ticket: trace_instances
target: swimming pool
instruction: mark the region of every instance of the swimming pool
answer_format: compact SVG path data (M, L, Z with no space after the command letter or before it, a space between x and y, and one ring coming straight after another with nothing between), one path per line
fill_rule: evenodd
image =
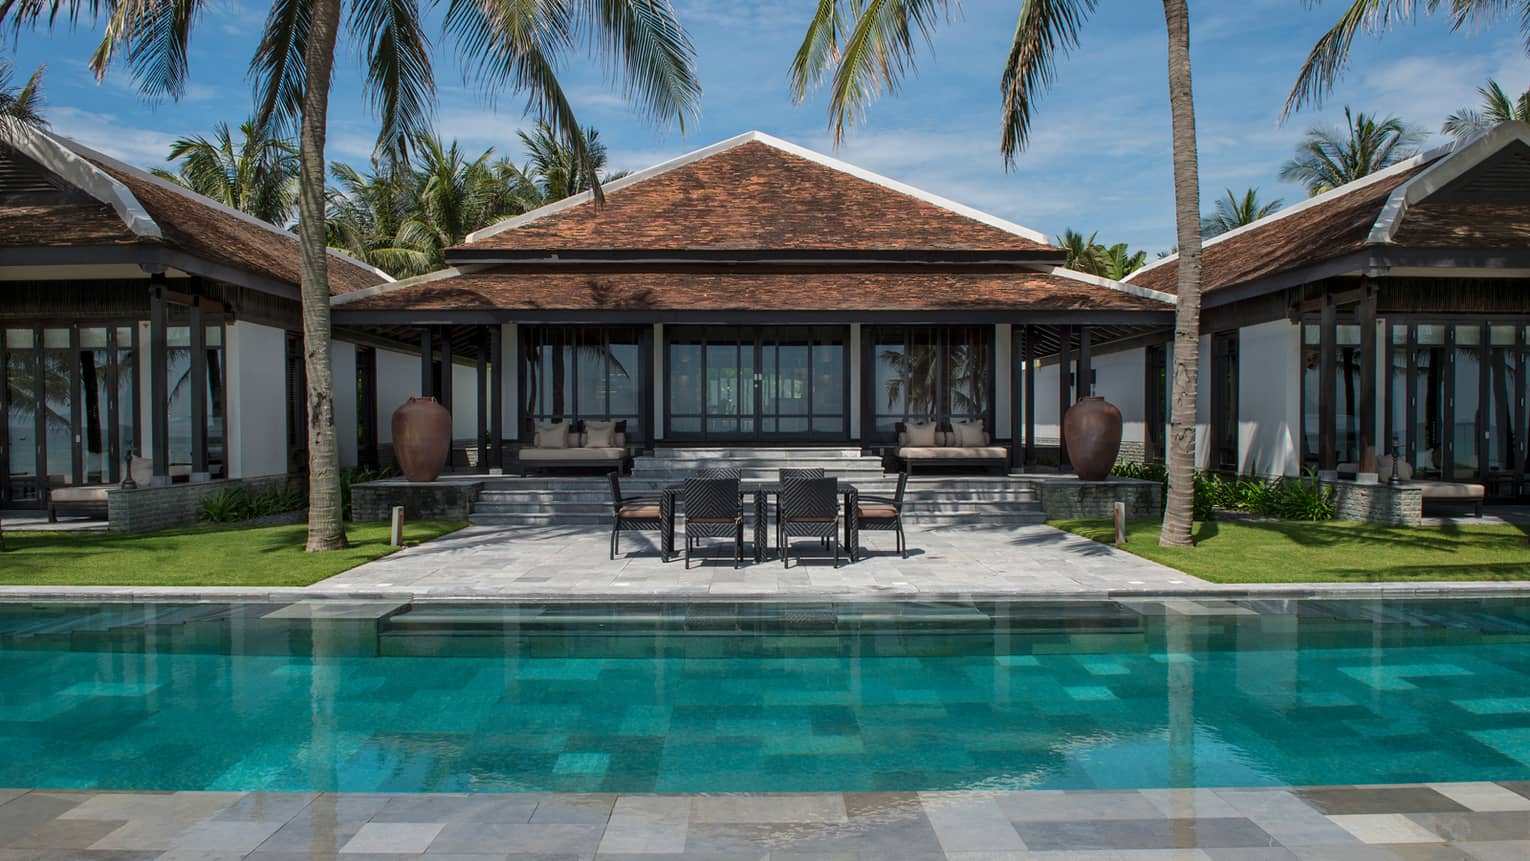
M1295 785L1530 779L1530 600L1141 601L1082 603L543 605L309 602L294 604L0 604L0 785L56 788L431 792L496 791L614 792L825 791Z

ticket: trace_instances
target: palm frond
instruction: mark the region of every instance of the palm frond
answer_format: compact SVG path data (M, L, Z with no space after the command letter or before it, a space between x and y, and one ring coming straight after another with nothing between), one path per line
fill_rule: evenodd
M624 96L639 108L643 115L659 124L674 120L683 134L687 120L700 115L701 89L696 73L696 53L669 0L574 0L575 34L586 34L622 81Z
M256 106L254 121L257 127L268 129L274 135L287 136L295 134L306 83L306 67L303 56L311 28L312 8L310 0L273 0L261 37L246 75L253 81Z
M1324 94L1338 81L1346 64L1355 37L1363 31L1378 32L1386 29L1396 22L1411 19L1416 13L1420 0L1351 0L1335 25L1322 36L1309 53L1281 111L1281 121L1308 103L1320 108ZM1429 11L1433 12L1442 0L1425 0ZM1309 7L1317 5L1317 0L1307 0Z
M135 82L144 94L153 99L164 98L179 99L184 93L189 67L189 39L197 15L205 0L117 0L105 4L109 10L102 38L88 64L98 79L103 78L118 55L123 55Z
M1049 88L1055 77L1057 59L1079 45L1079 29L1096 7L1096 0L1026 0L1022 8L1001 81L1001 90L1003 95L1001 149L1006 167L1012 166L1016 155L1029 141L1032 107L1042 92Z
M419 19L419 5L413 0L356 0L352 3L349 25L358 42L367 71L366 87L367 97L380 119L378 146L380 151L397 160L407 159L409 143L429 132L435 88L429 53L430 46Z
M852 0L818 0L817 8L789 69L791 94L795 102L800 103L823 83L826 74L836 66L839 60L841 47L854 21L854 9L846 7Z

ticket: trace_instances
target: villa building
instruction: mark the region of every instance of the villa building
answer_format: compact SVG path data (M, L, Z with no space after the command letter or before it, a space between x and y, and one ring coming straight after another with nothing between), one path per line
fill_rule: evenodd
M458 470L515 472L539 421L619 420L635 452L671 447L828 446L889 453L901 421L977 419L1017 472L1066 465L1057 419L1079 395L1101 394L1123 409L1125 458L1162 459L1178 260L1169 256L1119 283L1063 269L1065 254L1042 234L755 131L608 183L600 206L587 192L482 230L447 252L448 269L400 282L338 254L331 255L337 414L345 463L391 463L389 416L409 395L434 395L452 410ZM1530 127L1510 123L1464 147L1433 151L1206 243L1199 463L1206 469L1292 475L1307 466L1371 471L1394 439L1420 476L1485 483L1492 498L1526 496L1526 366L1530 333ZM302 470L305 437L296 237L80 146L39 132L6 128L0 151L0 315L6 375L0 504L40 505L51 487L120 482L130 451L149 458L155 481L246 479Z

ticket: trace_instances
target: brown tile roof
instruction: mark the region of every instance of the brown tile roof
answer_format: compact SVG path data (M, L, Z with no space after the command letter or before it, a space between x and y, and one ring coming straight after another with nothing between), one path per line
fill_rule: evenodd
M688 271L658 267L529 272L527 267L496 267L436 278L428 277L381 288L377 294L337 302L336 310L371 310L470 311L493 310L768 311L785 309L819 311L1050 310L1172 310L1167 302L1043 271L972 272L892 267L866 271L787 270L781 267Z
M1349 254L1362 248L1390 193L1426 168L1419 165L1295 212L1274 216L1259 225L1205 244L1203 254L1203 291L1208 292ZM1177 291L1178 257L1132 274L1127 283L1171 293Z
M958 212L912 189L901 190L850 172L858 170L779 142L753 132L736 145L718 144L721 150L673 167L660 166L608 187L603 208L586 201L519 222L458 247L476 254L487 250L547 250L737 251L742 250L851 251L855 250L1045 252L1063 253L1038 238L995 226L993 217Z
M1426 200L1407 209L1393 239L1394 244L1417 247L1456 248L1530 248L1530 205L1489 203L1463 204L1444 204L1430 203Z
M104 204L0 206L0 245L7 247L58 247L80 245L134 244L139 240L112 208Z
M299 244L296 234L264 227L227 212L191 192L172 188L112 162L98 159L86 154L87 160L126 186L160 227L165 244L199 257L244 271L294 285L301 281ZM386 280L371 270L332 254L328 258L328 273L332 294L339 295L379 284Z

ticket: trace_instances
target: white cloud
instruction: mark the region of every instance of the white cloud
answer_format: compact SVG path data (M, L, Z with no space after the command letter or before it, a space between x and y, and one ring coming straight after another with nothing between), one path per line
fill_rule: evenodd
M163 167L170 144L180 135L156 129L152 129L124 124L116 115L92 112L55 104L48 109L47 117L53 131L120 160L147 167Z

